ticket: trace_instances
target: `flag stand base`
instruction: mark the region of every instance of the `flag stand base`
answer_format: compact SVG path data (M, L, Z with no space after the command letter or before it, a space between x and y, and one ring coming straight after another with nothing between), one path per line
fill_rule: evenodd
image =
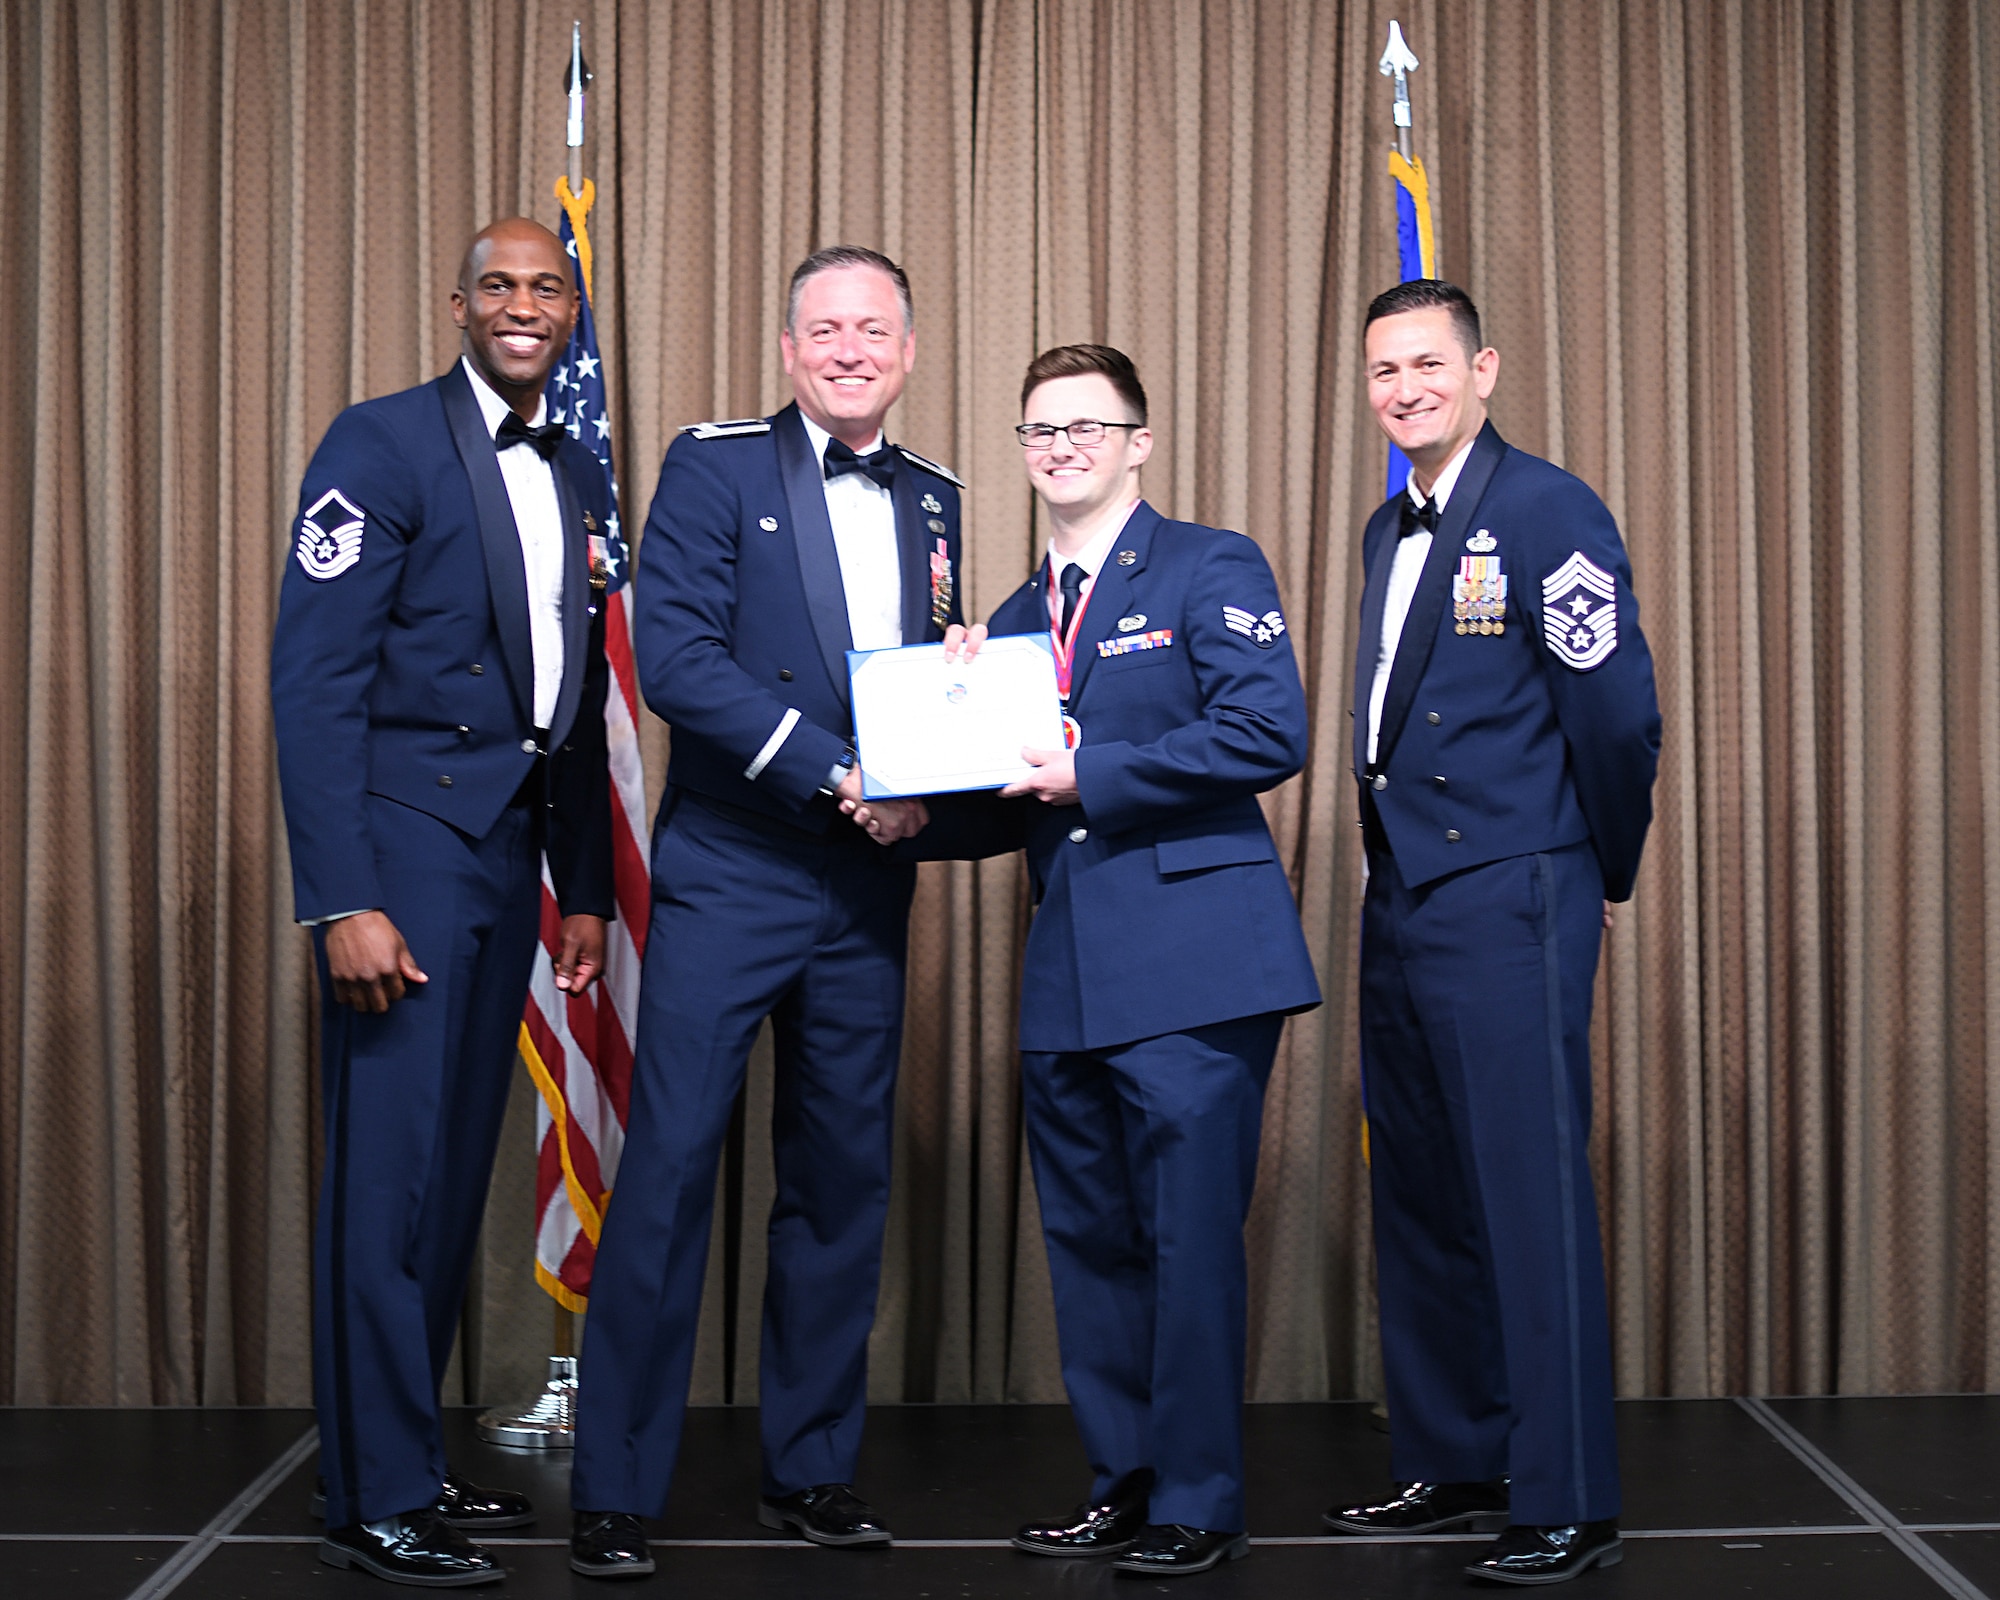
M481 1439L487 1443L526 1449L573 1449L577 1386L577 1359L571 1355L549 1356L545 1387L525 1409L494 1408L479 1415L475 1426Z

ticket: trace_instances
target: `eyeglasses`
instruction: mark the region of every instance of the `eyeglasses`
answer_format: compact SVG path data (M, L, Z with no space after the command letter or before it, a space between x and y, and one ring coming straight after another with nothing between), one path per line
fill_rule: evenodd
M1106 422L1093 419L1079 419L1067 425L1052 425L1044 423L1025 423L1017 425L1014 430L1022 446L1030 450L1044 450L1052 447L1056 435L1063 434L1072 447L1087 448L1103 444L1109 427L1140 431L1146 425L1126 422Z

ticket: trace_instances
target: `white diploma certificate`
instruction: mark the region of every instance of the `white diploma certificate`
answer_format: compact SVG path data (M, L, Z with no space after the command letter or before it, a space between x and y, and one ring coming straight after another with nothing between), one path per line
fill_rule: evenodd
M946 661L942 643L847 653L863 795L872 799L1002 787L1034 770L1020 756L1023 746L1056 751L1065 747L1053 652L1046 633L990 637L973 661Z

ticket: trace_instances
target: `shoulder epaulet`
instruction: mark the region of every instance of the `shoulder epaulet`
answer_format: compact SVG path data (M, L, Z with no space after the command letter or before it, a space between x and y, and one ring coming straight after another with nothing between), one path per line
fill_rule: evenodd
M900 454L917 466L924 469L962 489L966 487L964 481L951 471L904 446L899 444L896 448Z
M770 432L771 425L768 420L760 418L709 421L682 426L679 432L691 435L699 440L760 435Z

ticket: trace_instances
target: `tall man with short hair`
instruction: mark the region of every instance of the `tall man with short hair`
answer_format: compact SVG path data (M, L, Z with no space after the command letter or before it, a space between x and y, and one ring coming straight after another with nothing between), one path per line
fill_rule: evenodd
M1376 297L1365 327L1368 396L1383 432L1411 461L1410 483L1369 519L1354 696L1354 754L1368 867L1360 963L1362 1059L1371 1137L1374 1226L1395 1497L1328 1513L1341 1532L1501 1531L1467 1572L1522 1585L1558 1582L1622 1556L1604 1273L1588 1157L1590 1003L1608 902L1630 898L1649 819L1661 724L1626 553L1611 515L1586 484L1502 440L1486 416L1500 366L1462 289L1418 279Z
M1019 431L1028 478L1050 521L1050 555L990 620L994 634L1048 633L1076 747L1024 753L1033 773L993 797L937 799L937 823L902 850L919 855L982 855L1025 847L1037 905L1023 961L1020 1026L1024 1115L1048 1253L1065 1384L1094 1475L1085 1503L1072 1518L1020 1528L1016 1548L1049 1557L1114 1556L1120 1574L1143 1577L1191 1575L1248 1553L1241 1458L1248 1282L1243 1232L1257 1169L1263 1097L1285 1016L1321 1001L1291 891L1257 797L1296 773L1306 756L1307 709L1273 575L1257 544L1240 534L1165 518L1140 496L1140 470L1152 450L1145 394L1131 360L1117 349L1084 343L1044 351L1027 369Z
M438 1404L512 1075L514 1049L541 913L541 859L546 849L562 916L557 986L578 993L599 974L613 897L604 706L608 676L589 540L611 518L610 488L595 457L544 420L546 378L568 340L579 302L567 254L549 229L521 217L493 224L471 242L451 301L463 357L436 382L349 408L334 421L305 474L272 648L271 688L298 920L312 928L321 990L325 1163L315 1242L314 1378L327 1528L320 1558L421 1587L499 1582L504 1569L460 1532L511 1528L533 1519L525 1497L469 1484L446 1470Z
M633 1093L617 1189L600 1243L586 1334L573 1485L572 1568L598 1577L638 1577L654 1569L638 1518L660 1513L671 1481L687 1396L720 1149L756 1033L767 1015L774 1024L776 1200L771 1215L759 1388L764 1457L759 1521L825 1545L883 1545L891 1535L853 1491L889 1184L891 1117L901 1038L907 921L916 868L878 849L924 824L921 801L877 803L860 829L839 808L860 800L845 652L935 641L957 617L958 479L925 458L884 441L882 425L915 359L911 301L903 269L874 251L845 246L818 251L795 270L780 346L795 401L773 417L685 428L668 451L638 557L635 646L646 701L673 726L671 767L654 831L652 920L645 958Z

